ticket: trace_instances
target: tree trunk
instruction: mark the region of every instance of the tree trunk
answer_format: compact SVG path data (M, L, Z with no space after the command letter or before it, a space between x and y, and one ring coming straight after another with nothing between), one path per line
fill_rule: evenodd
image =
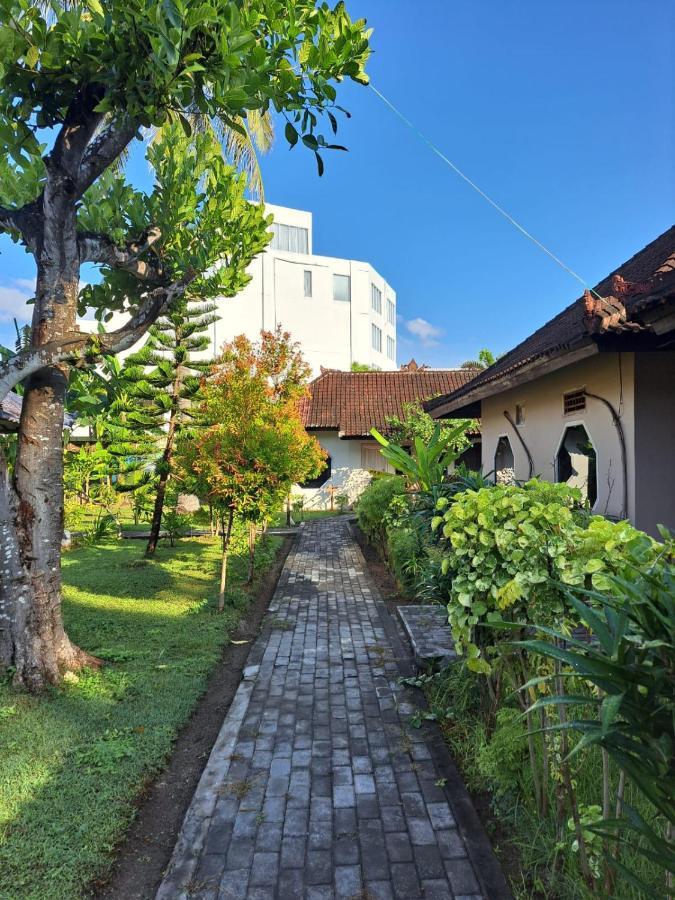
M159 477L149 538L145 554L147 556L152 556L156 550L160 535L163 510L167 484L168 483L176 429L177 410L172 408L169 421L165 446L160 463L158 467Z
M256 524L253 522L249 522L249 526L248 547L249 551L248 560L247 584L251 584L254 578L255 556L255 552L257 532Z
M222 544L221 573L218 603L218 611L222 613L225 603L224 601L227 581L227 571L228 553L232 530L234 513L234 508L230 507L228 515L227 527L225 524L224 517L221 521L222 533L223 540Z
M3 475L0 516L0 539L3 558L2 594L0 598L0 665L13 668L15 685L37 692L60 681L63 672L99 662L72 644L64 631L61 608L61 543L63 531L63 429L67 368L60 365L43 369L29 378L23 399L13 479ZM44 225L36 253L38 270L31 341L33 347L60 340L76 330L77 297L79 289L79 255L77 246L75 205L70 196L66 177L48 174L44 196Z

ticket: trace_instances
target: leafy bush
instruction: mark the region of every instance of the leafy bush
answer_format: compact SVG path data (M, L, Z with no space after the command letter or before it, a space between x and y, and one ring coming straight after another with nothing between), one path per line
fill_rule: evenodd
M575 512L581 501L580 491L563 484L552 484L534 479L523 486L501 485L458 493L452 503L446 497L436 502L439 513L432 521L432 530L441 529L442 574L450 574L449 619L459 650L467 653L470 668L487 673L491 668L474 639L474 629L480 623L497 624L504 618L519 622L559 623L563 609L558 582L574 585L588 584L601 589L608 584L608 576L621 570L628 556L635 561L646 562L654 556L654 541L625 522L613 523L601 517L586 517Z
M365 489L357 502L355 509L359 526L370 541L383 548L386 540L386 530L385 515L393 498L405 493L405 482L402 477L390 475L385 477L374 479Z
M413 530L408 528L401 528L388 530L386 548L390 567L398 583L402 586L409 588L414 587L420 570L420 554L418 540Z
M119 524L116 518L112 514L105 512L99 512L91 525L79 539L79 542L84 546L92 546L114 540L119 537Z
M503 707L496 713L496 726L490 737L479 746L476 761L478 772L485 778L489 780L497 796L516 791L523 783L523 776L527 769L526 761L527 755L527 730L522 716L516 708Z

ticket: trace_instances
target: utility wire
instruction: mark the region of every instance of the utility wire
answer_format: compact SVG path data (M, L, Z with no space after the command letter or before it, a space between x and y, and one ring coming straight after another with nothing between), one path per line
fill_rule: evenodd
M599 296L595 291L589 288L586 281L527 230L501 206L488 195L457 166L390 101L370 82L370 88L403 123L409 128L439 157L460 177L474 190L519 231L539 248L564 270L599 298Z

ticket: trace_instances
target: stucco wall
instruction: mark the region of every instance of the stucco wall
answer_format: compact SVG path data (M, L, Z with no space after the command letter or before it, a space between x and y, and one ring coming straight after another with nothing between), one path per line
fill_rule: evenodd
M670 530L675 529L675 352L636 353L635 366L635 447L636 471L636 525L657 537L656 524L666 525Z
M608 409L598 400L587 398L585 410L567 415L563 414L563 393L583 388L608 400L620 414L626 439L628 484L628 515L633 521L635 517L634 464L634 354L605 353L597 355L486 400L482 401L482 452L483 470L486 474L494 468L494 457L498 439L503 435L508 437L514 456L516 480L527 480L529 467L526 454L512 427L503 415L505 409L516 420L516 404L523 405L525 421L517 429L528 447L534 461L534 474L550 481L555 481L555 458L566 427L582 423L590 436L597 454L597 478L598 496L593 510L601 514L618 516L622 513L623 495L622 463L619 438Z
M353 362L375 365L384 370L396 369L396 359L387 357L387 335L396 340L396 323L387 322L387 298L396 303L396 292L369 263L312 254L312 214L268 205L278 223L308 227L310 254L269 249L252 261L248 271L253 280L235 298L222 298L218 305L220 320L213 327L213 343L218 350L224 342L241 333L257 340L261 329L273 330L279 322L301 345L303 353L316 377L322 367L348 370ZM345 275L351 278L351 302L333 300L333 275ZM382 294L382 310L379 314L371 308L371 284L379 288ZM382 330L382 353L373 349L371 328L374 323ZM304 271L312 272L312 297L304 296Z
M370 473L362 467L362 448L364 444L369 447L377 446L375 441L346 440L339 438L336 431L318 431L313 434L331 457L332 463L330 478L319 488L302 488L296 485L293 489L293 495L302 495L306 509L326 509L330 507L330 495L327 489L332 486L336 488L336 494L347 494L350 504L355 501L372 479Z

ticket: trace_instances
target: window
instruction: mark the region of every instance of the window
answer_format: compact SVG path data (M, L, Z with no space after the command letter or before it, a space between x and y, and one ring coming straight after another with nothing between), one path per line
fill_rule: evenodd
M387 463L377 447L366 444L362 444L361 451L361 462L362 468L371 471L379 471L384 472L388 471Z
M350 290L350 276L344 275L333 275L333 298L335 301L350 302L351 297Z
M495 456L494 467L496 484L515 484L515 476L514 455L508 437L502 436L498 441Z
M568 392L563 395L563 407L565 415L585 410L586 406L586 402L585 389L576 390Z
M326 468L315 478L302 483L299 486L303 488L318 488L323 486L328 481L331 476L332 468L332 461L330 456L325 457Z
M382 332L380 328L373 324L371 325L372 343L372 348L378 352L382 352Z
M312 297L312 270L304 270L304 297Z
M379 314L383 313L382 312L382 294L380 290L373 284L371 284L371 306L372 310Z
M395 323L395 306L392 300L388 299L386 300L387 321L388 323L394 325Z
M520 404L516 405L515 417L516 425L520 425L524 423L525 419L525 413L524 406Z
M387 356L390 360L395 361L395 341L393 337L387 336L386 342L387 348Z
M273 231L273 238L270 245L272 249L302 253L308 253L308 229L296 226L286 225L279 223L273 223L272 227Z
M580 489L584 498L588 501L591 507L595 504L597 497L597 462L595 449L586 430L583 425L569 426L565 431L556 457L557 481Z

